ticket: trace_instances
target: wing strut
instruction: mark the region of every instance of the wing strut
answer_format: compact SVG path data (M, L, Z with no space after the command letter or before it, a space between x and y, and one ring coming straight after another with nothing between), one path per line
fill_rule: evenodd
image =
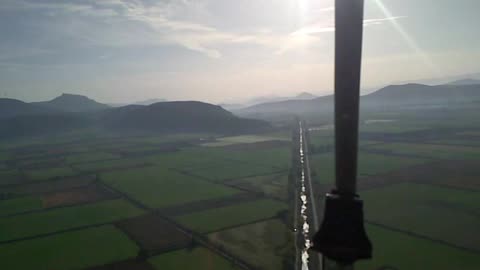
M341 265L352 265L356 260L371 258L372 246L365 232L363 216L363 204L356 192L357 155L358 149L359 91L360 87L363 17L364 0L335 0L335 132L336 178L335 189L326 195L324 218L319 230L313 239L313 250L320 252L327 258L336 262Z

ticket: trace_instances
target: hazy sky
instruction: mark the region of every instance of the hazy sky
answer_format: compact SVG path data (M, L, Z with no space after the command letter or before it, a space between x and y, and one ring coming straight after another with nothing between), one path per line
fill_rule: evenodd
M333 87L333 1L321 0L155 0L80 0L74 1L56 0L0 0L0 95L29 101L50 99L63 92L83 94L104 102L136 101L150 98L193 99L214 102L229 102L264 95L287 95L308 91L318 94L330 94ZM480 72L480 0L366 0L364 30L363 71L362 84L366 89L394 82Z

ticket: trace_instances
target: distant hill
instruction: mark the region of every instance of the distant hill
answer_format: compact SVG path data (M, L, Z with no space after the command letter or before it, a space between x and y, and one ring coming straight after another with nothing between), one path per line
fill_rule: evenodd
M55 112L55 110L36 105L13 99L4 98L0 98L0 118L6 118L23 115L36 114L45 114Z
M219 106L195 101L161 102L147 106L141 105L132 105L116 108L108 108L104 110L91 112L69 112L54 110L34 104L25 103L17 100L0 99L0 109L6 117L0 118L0 138L6 138L22 136L33 136L48 133L55 133L80 128L103 128L107 130L139 132L158 132L163 133L186 132L199 132L229 134L263 131L271 127L269 123L262 121L237 117Z
M164 102L168 101L167 99L153 98L155 99L150 99L142 101L140 101L132 103L107 103L108 106L113 107L120 107L132 105L149 105L160 102Z
M152 99L148 99L143 101L136 102L133 104L138 105L151 105L155 103L162 102L166 102L167 100L165 99L156 98Z
M476 79L472 79L469 78L465 79L457 80L447 83L447 85L475 85L480 84L480 80Z
M412 105L425 104L436 104L469 102L480 98L480 85L442 85L432 86L420 84L406 84L404 85L390 85L368 95L362 96L362 100L370 103L381 102L388 104Z
M303 92L299 94L294 97L294 99L298 99L307 100L317 98L318 96L312 94L307 92Z
M94 112L104 110L110 108L109 106L101 103L96 102L96 101L85 96L80 95L68 94L62 94L62 95L53 99L53 100L41 102L35 102L31 104L42 106L48 108L66 112Z
M390 85L370 94L362 96L360 104L362 110L387 110L395 108L410 108L413 106L432 106L437 107L441 106L460 105L480 101L480 85L441 85L433 86L418 84L405 84L403 85ZM291 100L276 102L262 103L235 111L238 115L249 116L271 114L296 114L326 112L333 112L333 96L326 96L308 100Z
M227 111L219 106L201 102L193 101L178 101L174 102L163 102L157 103L147 106L132 105L130 106L112 109L105 113L101 121L109 128L132 130L141 130L167 132L220 132L225 133L250 131L264 129L270 125L263 121L240 118Z

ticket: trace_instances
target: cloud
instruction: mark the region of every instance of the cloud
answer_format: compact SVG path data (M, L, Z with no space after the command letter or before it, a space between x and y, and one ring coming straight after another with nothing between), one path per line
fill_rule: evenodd
M197 8L198 3L189 1L167 1L152 3L146 1L124 0L90 1L10 1L0 4L1 9L32 10L38 11L52 17L52 22L43 27L47 32L56 31L53 35L63 35L73 39L81 40L75 45L90 46L132 47L140 46L177 45L187 49L202 53L212 58L218 58L222 55L219 48L225 45L234 44L251 44L277 48L283 36L267 31L255 31L251 33L237 33L220 30L214 27L198 22L178 19L179 14L190 8ZM57 22L63 18L69 22L64 24Z
M324 33L334 32L334 28L328 17L333 15L334 7L318 8L310 10L312 20L318 17L320 21L309 23L292 32L279 33L263 28L247 32L240 32L221 30L202 21L206 12L202 1L174 1L108 0L99 1L87 0L80 1L28 0L6 0L0 4L0 9L33 10L47 17L44 27L44 31L56 37L63 36L75 41L73 46L135 47L173 45L201 53L211 58L220 58L225 46L242 44L259 46L269 49L275 54L283 54L289 51L302 49L322 41L317 35ZM404 17L391 17L387 18L371 19L364 20L364 26L378 25L386 21L399 19ZM201 16L187 16L183 14L201 14Z
M323 33L334 32L336 28L332 25L328 26L323 23L319 22L320 23L316 23L305 26L291 33L291 35L295 36L302 35L313 35ZM382 24L387 21L391 21L399 19L406 18L406 16L393 16L395 17L391 17L372 19L367 19L363 20L363 26L366 27L374 25L378 25Z

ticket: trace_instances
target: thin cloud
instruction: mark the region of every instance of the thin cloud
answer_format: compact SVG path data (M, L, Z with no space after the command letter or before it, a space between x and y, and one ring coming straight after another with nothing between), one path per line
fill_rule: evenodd
M324 24L320 23L316 23L314 24L308 25L301 28L291 33L292 36L305 35L312 35L324 33L332 32L336 31L334 26L325 26ZM395 16L391 17L383 18L371 19L367 19L363 20L363 26L366 27L374 25L378 25L382 24L387 21L391 21L406 18L406 16Z

